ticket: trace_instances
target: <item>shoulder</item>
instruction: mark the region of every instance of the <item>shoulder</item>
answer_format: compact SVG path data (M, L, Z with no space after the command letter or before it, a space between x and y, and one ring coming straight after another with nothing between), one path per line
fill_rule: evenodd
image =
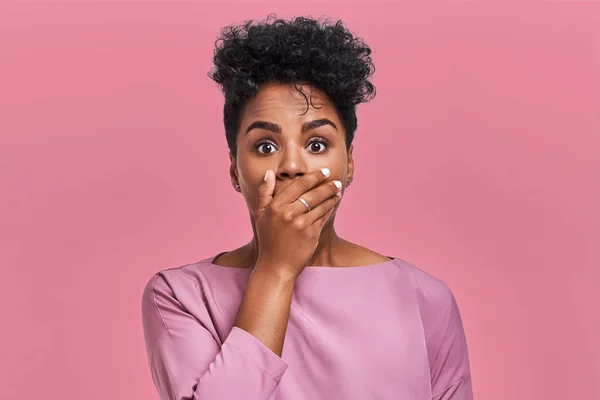
M195 307L201 302L208 306L214 301L215 292L231 289L232 284L238 286L242 284L245 276L245 269L216 266L210 263L213 257L208 257L195 262L162 269L154 273L146 279L142 293L142 313L165 312L167 306L180 305L188 308Z
M412 282L421 319L430 363L431 367L438 356L441 347L445 339L459 335L464 335L461 318L456 299L453 292L447 283L423 269L418 267L403 260L399 260L408 277Z
M405 271L412 283L415 293L416 299L423 322L426 333L430 333L445 329L449 322L453 308L457 308L456 300L453 292L450 287L445 281L421 268L414 265L403 260L399 260Z
M181 291L187 289L191 285L194 287L198 286L196 277L202 274L201 268L202 261L198 262L174 267L165 268L155 272L145 282L142 297L143 300L151 300L155 301L157 296L172 296Z
M212 325L211 315L209 311L213 306L210 290L206 283L205 272L211 267L207 265L208 258L189 264L162 269L152 274L145 282L141 296L141 314L146 344L150 354L153 347L166 332L185 328L187 324L200 322L210 329Z
M450 287L442 280L415 266L409 266L411 273L415 280L417 299L422 319L431 376L432 393L434 393L434 399L441 399L453 393L462 398L472 398L469 355L467 340L462 318L456 298Z
M164 289L164 281L171 283L176 283L182 280L194 280L194 277L201 273L201 270L206 261L204 260L193 263L164 268L154 272L150 278L146 282L145 289Z
M402 259L398 259L398 263L402 266L411 282L416 294L417 300L421 309L425 314L429 314L439 312L443 313L448 310L452 302L453 295L452 291L446 282L423 269Z
M197 304L199 300L203 298L202 293L208 291L205 275L208 259L204 259L193 263L158 270L145 280L141 297L141 310L144 323L151 325L154 331L166 330L170 328L166 314L174 310Z

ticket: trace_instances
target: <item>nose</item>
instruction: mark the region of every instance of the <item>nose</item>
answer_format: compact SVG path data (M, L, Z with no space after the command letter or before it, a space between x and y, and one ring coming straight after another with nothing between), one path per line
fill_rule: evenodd
M277 172L277 175L280 180L292 180L307 173L307 163L302 153L302 149L296 148L297 146L288 147L284 151L279 164Z

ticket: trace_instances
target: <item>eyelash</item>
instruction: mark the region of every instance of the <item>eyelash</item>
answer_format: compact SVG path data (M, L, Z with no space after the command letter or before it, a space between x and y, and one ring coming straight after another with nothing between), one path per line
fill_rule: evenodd
M263 145L266 144L270 144L276 147L275 143L270 140L260 140L260 141L256 143L254 147L258 152L259 154L264 155L268 155L271 153L267 154L263 153L257 150ZM319 143L323 145L324 145L325 149L328 148L329 144L328 144L327 140L326 140L322 138L316 138L315 140L311 139L308 144L309 146L313 143ZM313 154L320 154L324 152L324 150L323 150Z

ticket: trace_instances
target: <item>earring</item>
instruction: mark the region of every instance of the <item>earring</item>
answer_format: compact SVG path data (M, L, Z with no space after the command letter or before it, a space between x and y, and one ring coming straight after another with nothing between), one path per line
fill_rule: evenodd
M235 188L238 192L240 190L240 186L241 185L237 184L236 183Z

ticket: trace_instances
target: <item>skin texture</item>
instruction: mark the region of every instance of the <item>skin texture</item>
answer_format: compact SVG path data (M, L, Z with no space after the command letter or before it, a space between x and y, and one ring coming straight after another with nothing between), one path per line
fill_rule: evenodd
M269 169L275 172L274 197L294 181L309 172L328 167L331 173L323 182L342 181L342 199L346 188L353 178L354 166L352 155L353 145L346 151L346 141L344 129L334 106L325 94L307 85L300 87L310 101L308 111L306 98L291 85L270 83L262 86L256 97L249 102L244 109L237 138L237 158L230 153L230 173L233 186L239 183L241 192L247 204L254 234L253 238L248 244L220 256L213 262L218 265L254 268L236 317L235 325L249 332L273 351L281 356L296 275L275 273L279 271L294 270L288 265L279 265L270 258L260 257L255 220L258 200L258 188L263 182L265 172ZM371 264L389 260L389 258L340 238L334 230L335 214L342 200L340 199L335 205L329 218L323 226L314 254L304 265L316 266L345 267ZM323 125L301 133L302 123L323 118L329 119L338 129L330 125ZM254 121L265 121L279 125L281 133L276 133L264 128L255 128L245 133ZM321 144L313 144L314 140Z

